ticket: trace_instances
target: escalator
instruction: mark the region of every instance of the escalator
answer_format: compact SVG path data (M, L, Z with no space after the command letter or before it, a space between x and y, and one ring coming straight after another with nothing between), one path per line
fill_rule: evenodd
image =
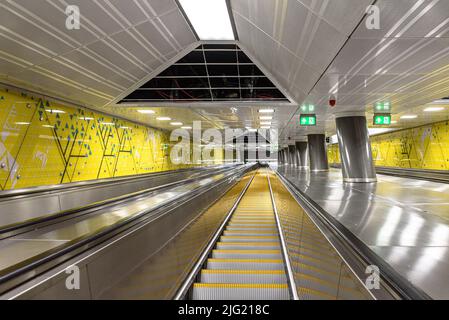
M207 261L206 267L200 272L200 282L194 283L192 299L196 300L211 299L227 300L232 299L266 299L270 300L281 299L289 299L289 292L284 262L282 256L280 238L270 195L270 191L266 175L262 171L256 175L226 226L210 257Z
M259 169L224 225L220 235L210 251L185 298L196 300L249 300L326 299L371 299L372 297L353 274L333 247L304 212L287 190L281 187L279 179L268 169Z

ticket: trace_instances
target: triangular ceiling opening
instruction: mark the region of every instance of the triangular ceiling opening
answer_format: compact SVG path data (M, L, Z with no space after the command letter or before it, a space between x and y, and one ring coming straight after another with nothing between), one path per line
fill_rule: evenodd
M175 102L256 102L260 101L289 102L282 92L278 89L236 44L202 44L143 85L121 100L120 104L128 103Z

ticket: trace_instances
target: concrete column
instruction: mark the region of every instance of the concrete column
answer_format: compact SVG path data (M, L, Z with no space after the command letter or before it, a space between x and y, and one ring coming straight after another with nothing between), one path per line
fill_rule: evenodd
M366 118L365 116L345 116L336 118L336 125L342 168L343 178L345 182L365 183L377 181L373 160L367 125Z
M309 166L308 149L307 142L305 141L298 141L294 144L296 145L296 149L297 165L301 168L306 170Z
M288 148L289 160L289 164L293 166L297 165L296 164L295 159L296 148L295 145L289 145Z
M310 166L310 171L328 171L328 162L326 150L325 145L325 134L309 134L308 137L308 146Z

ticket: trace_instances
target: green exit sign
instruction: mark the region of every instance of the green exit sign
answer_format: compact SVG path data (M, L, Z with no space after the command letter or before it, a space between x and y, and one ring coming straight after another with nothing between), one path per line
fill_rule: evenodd
M311 114L315 112L315 105L311 104L303 104L301 107L301 111L302 113Z
M373 120L373 124L376 125L390 125L391 123L391 114L375 114Z
M390 102L386 101L387 102L377 102L375 105L375 111L378 112L387 112L391 111L391 106Z
M300 125L303 126L315 126L316 124L316 115L314 114L304 114L300 115Z

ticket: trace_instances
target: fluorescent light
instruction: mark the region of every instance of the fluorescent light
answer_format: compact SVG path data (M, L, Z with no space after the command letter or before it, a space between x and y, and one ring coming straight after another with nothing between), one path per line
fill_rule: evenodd
M392 120L391 123L392 124L396 124L398 122L396 120Z
M271 125L271 122L260 122L260 125Z
M441 111L445 109L444 107L428 107L423 110L425 112L434 112Z
M54 126L52 125L42 125L42 127L49 128L54 128Z
M449 104L449 99L438 99L440 100L436 100L431 103L433 104Z
M129 129L129 127L125 126L121 126L118 128L123 129Z
M264 129L269 129L272 127L268 126L262 126L259 128Z
M228 10L225 0L178 0L200 39L201 40L235 40L232 28Z
M85 121L90 120L94 120L94 118L90 117L79 117L80 120L87 120Z
M259 113L273 113L274 111L274 109L261 109L260 108Z
M181 126L184 124L181 122L171 122L170 124L174 126Z
M157 117L156 119L159 121L169 121L172 119L169 117Z
M375 135L385 133L393 130L394 129L386 128L368 128L368 132L370 136L373 135Z
M180 128L184 129L188 130L193 128L190 126L184 126Z
M102 125L106 125L110 126L115 125L115 123L107 122L101 122Z
M138 110L136 111L142 114L154 114L155 112L154 110L146 109L141 109L143 110Z
M61 114L65 113L65 111L54 109L46 109L46 112L55 113L61 113Z
M404 115L399 118L403 119L413 119L417 118L417 115Z
M16 125L28 125L31 123L27 122L15 122Z
M248 128L246 129L250 132L255 132L258 130L253 128L252 128Z
M272 120L272 116L260 116L260 118L259 116L260 120Z

